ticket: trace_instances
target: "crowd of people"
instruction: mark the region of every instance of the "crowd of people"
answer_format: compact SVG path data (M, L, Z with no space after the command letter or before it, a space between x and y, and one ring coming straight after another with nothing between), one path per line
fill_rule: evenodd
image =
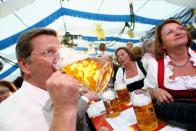
M27 130L44 131L48 130L53 131L61 131L65 130L74 131L83 131L94 130L90 122L86 113L90 103L99 100L98 95L94 92L87 89L80 91L80 85L78 81L72 77L54 69L53 64L55 55L62 46L58 39L56 31L52 29L42 28L27 31L19 37L16 47L16 55L22 76L12 82L2 81L0 83L0 130L7 131L16 131ZM175 20L171 19L165 21L156 27L155 36L155 40L147 40L142 43L142 46L138 47L129 42L127 46L116 48L115 57L104 53L106 48L105 44L101 44L100 49L99 58L111 63L114 69L114 73L108 86L113 88L117 84L125 82L130 93L137 89L146 89L150 94L153 101L156 114L160 120L191 130L196 128L196 72L196 54L190 47L192 43L192 39L190 34L182 24Z

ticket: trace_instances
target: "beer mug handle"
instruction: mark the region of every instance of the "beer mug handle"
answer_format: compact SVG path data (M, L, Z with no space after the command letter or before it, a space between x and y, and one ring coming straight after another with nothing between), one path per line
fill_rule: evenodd
M109 106L109 110L108 110L110 114L113 113L112 106L111 107L111 102L109 101L107 101L107 105Z

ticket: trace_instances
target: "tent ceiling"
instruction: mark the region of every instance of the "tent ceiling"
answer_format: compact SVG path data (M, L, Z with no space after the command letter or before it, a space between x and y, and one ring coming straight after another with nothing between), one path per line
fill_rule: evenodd
M65 30L73 34L80 34L88 38L89 37L93 39L96 38L95 23L100 23L103 29L106 36L112 40L117 38L119 34L124 26L126 21L130 23L130 18L129 0L63 0L62 5L62 10L58 10L61 8L60 0L48 0L47 2L44 0L22 0L18 1L14 0L0 0L0 56L3 56L11 60L16 62L14 52L15 45L16 39L13 39L15 43L11 44L9 43L12 38L18 33L30 28L31 26L36 27L37 23L41 21L41 25L56 29L61 35L65 34ZM135 27L134 31L135 37L131 39L127 34L128 27L124 29L126 30L120 36L123 42L117 42L110 48L114 49L125 44L126 41L133 40L138 43L140 38L145 35L147 31L156 26L159 21L166 19L172 16L188 7L191 8L196 8L196 0L131 0L133 4L133 8L135 16ZM7 65L5 65L3 71L0 72L0 79L6 79L13 80L18 71L16 67L9 64L3 63ZM84 41L83 44L78 43L78 47L87 47L87 41ZM8 39L10 40L5 42L9 45L1 49L4 40ZM14 76L9 74L14 73L16 74ZM63 27L65 23L66 28ZM72 12L77 12L75 14ZM103 16L105 18L100 18ZM89 17L93 16L93 18Z
M2 39L14 34L38 22L51 14L60 8L60 1L52 0L46 3L44 0L35 0L32 4L28 4L24 7L16 11L10 15L0 18L0 26L3 32L0 34L0 38ZM72 9L85 12L92 13L104 14L119 15L129 15L130 13L128 4L128 0L112 1L114 0L81 0L72 0L66 1L64 0L63 5L64 8ZM168 18L184 8L173 4L168 3L162 0L134 0L133 5L134 11L136 15L159 20ZM78 34L74 31L76 27L84 31L87 30L95 35L95 28L94 23L98 21L82 19L74 17L69 17L65 16L64 21L66 25L67 31L72 32ZM116 32L120 32L122 26L122 22L117 24L112 22L99 21L102 24L104 31L112 30L113 31L116 27ZM144 32L149 29L149 25L140 26L142 24L136 25L135 32ZM60 20L61 22L57 22L58 24L52 27L63 30L63 22L61 18ZM16 14L23 22L23 23L14 15ZM13 23L14 20L14 25Z

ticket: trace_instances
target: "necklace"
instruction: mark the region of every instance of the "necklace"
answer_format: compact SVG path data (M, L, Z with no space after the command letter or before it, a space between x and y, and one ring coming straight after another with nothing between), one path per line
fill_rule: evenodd
M172 61L170 61L173 66L178 67L184 67L188 62L189 61L189 57L188 57L185 63L181 65L174 64Z

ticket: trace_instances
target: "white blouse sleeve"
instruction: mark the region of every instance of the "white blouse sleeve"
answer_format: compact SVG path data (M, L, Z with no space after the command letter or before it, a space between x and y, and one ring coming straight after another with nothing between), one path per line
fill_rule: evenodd
M123 73L123 71L122 67L119 67L116 74L116 79L115 84L118 83L122 83L122 82L124 78ZM114 86L115 86L115 85L114 84Z
M146 77L144 80L144 88L143 86L144 89L148 87L153 88L158 87L157 74L158 68L158 64L156 60L157 59L149 59L149 64Z

